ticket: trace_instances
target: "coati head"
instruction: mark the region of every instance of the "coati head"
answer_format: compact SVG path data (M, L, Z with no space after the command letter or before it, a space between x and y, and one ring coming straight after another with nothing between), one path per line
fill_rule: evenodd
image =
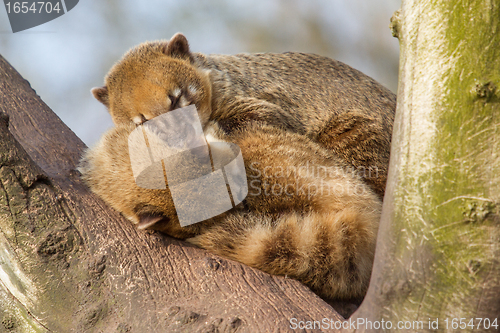
M107 107L115 124L133 123L140 124L166 112L192 104L196 105L202 125L206 124L211 112L211 86L208 72L197 69L194 64L193 56L189 49L188 41L184 35L178 33L169 41L146 42L130 50L119 62L115 64L105 78L105 86L92 89L93 96Z

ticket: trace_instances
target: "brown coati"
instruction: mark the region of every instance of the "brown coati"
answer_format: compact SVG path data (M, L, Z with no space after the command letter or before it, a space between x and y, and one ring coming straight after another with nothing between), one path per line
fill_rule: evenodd
M207 55L191 52L186 38L181 34L175 34L170 41L146 42L130 50L110 71L106 77L104 87L92 89L94 96L108 108L115 124L133 123L138 124L171 110L192 104L196 105L204 129L216 132L218 137L255 122L261 122L303 135L325 148L354 168L381 198L384 194L396 100L395 95L366 75L338 61L312 54L296 53L270 54Z
M244 159L248 183L248 194L245 200L234 208L222 214L202 222L183 227L179 223L173 201L168 188L154 190L141 188L136 184L131 167L128 145L128 136L137 126L132 123L124 123L108 131L94 148L87 150L80 164L82 177L92 190L113 207L141 228L145 227L158 230L206 249L213 253L235 260L272 274L285 275L303 282L324 299L349 299L362 297L367 289L371 272L381 206L380 199L343 160L334 156L326 148L302 135L256 122L225 135L229 141L239 146Z

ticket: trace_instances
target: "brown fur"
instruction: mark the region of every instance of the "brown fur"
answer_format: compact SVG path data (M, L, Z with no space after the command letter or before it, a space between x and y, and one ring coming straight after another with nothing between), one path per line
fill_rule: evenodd
M127 145L128 135L136 126L126 123L108 131L95 148L87 150L80 167L83 178L94 192L135 223L150 218L162 218L151 227L188 241L212 252L238 261L272 274L287 275L304 283L321 296L328 299L347 299L363 296L367 288L371 271L381 203L377 196L357 175L351 172L348 165L319 144L299 134L285 131L272 126L254 123L225 136L231 142L238 144L244 157L250 193L242 204L223 214L196 224L181 228L168 190L146 190L137 186L132 175Z
M167 111L190 104L196 104L203 126L208 127L217 124L221 131L218 135L228 134L253 122L262 122L304 135L326 148L358 171L367 183L382 197L385 187L395 106L395 95L364 74L340 62L319 55L298 53L268 54L206 55L190 52L186 38L181 34L177 34L169 41L149 42L142 44L131 50L107 74L105 87L92 89L94 96L107 106L115 123L120 124L131 122L141 123Z

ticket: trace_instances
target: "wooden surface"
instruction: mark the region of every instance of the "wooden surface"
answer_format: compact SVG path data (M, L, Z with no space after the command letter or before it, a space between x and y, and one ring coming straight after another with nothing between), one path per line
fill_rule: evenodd
M105 332L290 332L290 318L300 321L342 320L335 310L297 281L270 275L232 261L221 258L159 233L139 231L88 190L80 181L75 167L85 146L76 136L40 99L25 80L0 56L0 306L1 320L0 331ZM315 332L320 330L298 329L294 332Z

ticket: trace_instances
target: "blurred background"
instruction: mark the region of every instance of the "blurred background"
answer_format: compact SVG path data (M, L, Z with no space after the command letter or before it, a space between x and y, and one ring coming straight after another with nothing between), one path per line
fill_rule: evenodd
M121 0L81 0L75 8L59 18L37 27L13 35L5 9L0 8L0 54L18 70L44 100L71 129L88 145L94 144L105 130L113 125L106 109L91 96L90 88L103 85L104 76L113 64L131 47L147 40L169 39L175 32L182 32L187 36L192 52L231 54L247 52L276 52L295 51L320 54L339 60L369 75L394 92L397 88L399 46L397 39L393 38L388 27L390 17L400 6L401 0L178 0L153 0L143 1Z

